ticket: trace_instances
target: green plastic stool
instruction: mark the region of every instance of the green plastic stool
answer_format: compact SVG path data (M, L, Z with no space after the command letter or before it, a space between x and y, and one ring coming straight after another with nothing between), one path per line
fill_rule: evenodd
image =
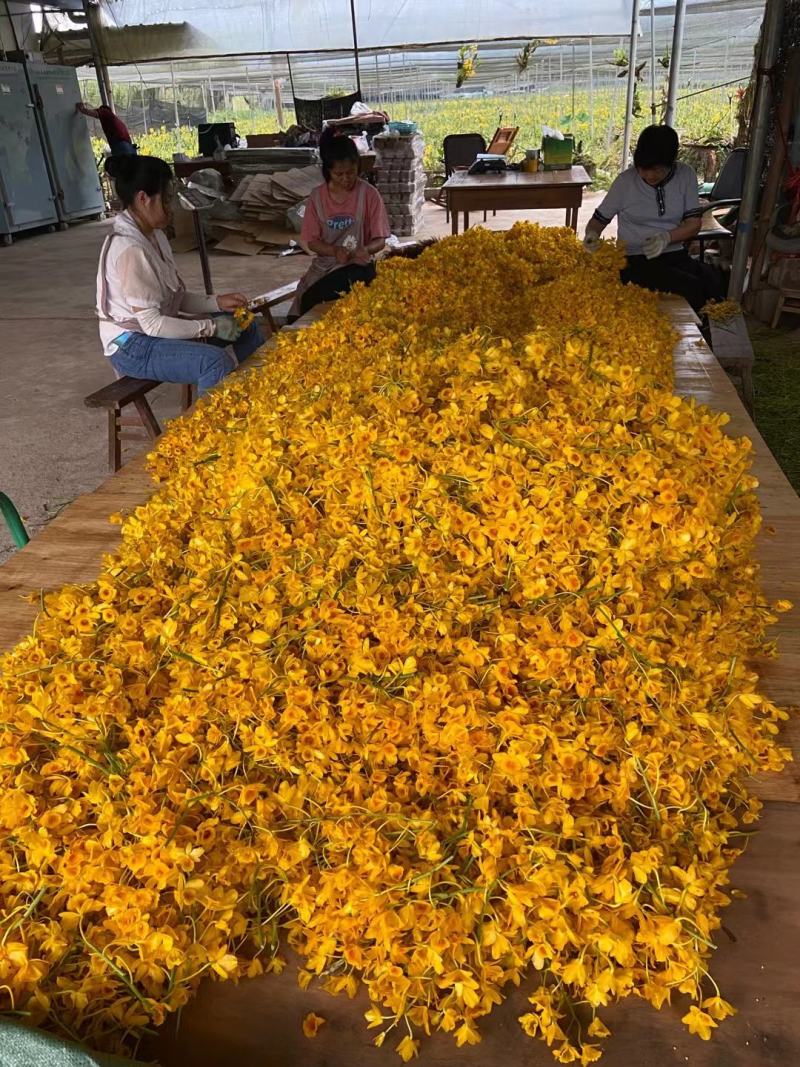
M30 539L19 514L16 508L8 496L0 491L0 510L10 531L12 537L17 547L22 548L28 543Z

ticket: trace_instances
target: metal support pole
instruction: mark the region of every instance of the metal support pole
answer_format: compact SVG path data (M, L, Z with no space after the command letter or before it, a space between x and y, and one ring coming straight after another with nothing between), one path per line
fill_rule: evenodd
M739 300L744 290L753 227L759 195L765 143L768 130L771 99L771 89L770 78L779 48L784 8L783 0L767 0L762 29L762 38L757 71L756 95L749 130L749 149L741 203L739 210L728 293L729 299Z
M621 170L628 168L631 140L634 98L636 78L637 49L639 22L639 0L634 0L632 7L631 32L630 31L628 60L629 66L626 100L626 109L621 166Z
M276 115L279 132L284 129L284 118L282 100L281 83L279 79L274 79L273 83L273 87Z
M664 123L674 127L677 98L685 19L686 0L676 0L675 14L673 30L672 50L670 56L668 95Z
M287 51L286 56L288 71L293 100L293 102L296 96L291 63L290 55Z
M98 16L96 7L87 0L82 0L83 8L86 19L90 48L95 69L101 101L102 104L109 107L113 110L113 100L111 96L107 70L101 56L98 44L96 29Z
M589 121L590 141L594 141L594 102L593 79L594 75L593 58L593 43L592 38L589 38L588 47L589 76L588 91Z
M144 81L140 73L140 82L141 98L143 122L145 134L149 134L148 114Z
M213 295L213 287L211 278L209 261L203 226L199 211L193 210L192 214L199 255L204 283L205 291L208 296Z
M572 67L571 76L571 129L574 128L575 105L576 99L576 60L575 45L573 41L572 48L571 63Z
M170 70L172 90L174 108L175 128L179 130L180 124L176 86L174 70L174 64L170 61Z
M357 30L355 7L355 0L350 0L350 5L352 28L353 48L355 64L356 86L359 97L361 94L361 82L358 45Z
M655 0L651 0L650 5L650 56L651 104L651 123L656 124L657 107L656 100L656 54L655 31Z
M381 94L380 76L379 65L379 60L376 52L375 57L376 90L376 96L378 101L380 102Z

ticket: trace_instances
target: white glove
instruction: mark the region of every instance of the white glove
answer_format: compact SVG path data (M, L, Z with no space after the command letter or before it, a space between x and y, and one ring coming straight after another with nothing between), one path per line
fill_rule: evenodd
M664 231L657 231L646 238L642 246L642 250L647 259L652 259L656 258L662 254L668 246L670 242L668 233Z
M592 233L587 233L583 240L583 246L586 251L591 254L595 253L599 248L601 244L601 239L599 235Z

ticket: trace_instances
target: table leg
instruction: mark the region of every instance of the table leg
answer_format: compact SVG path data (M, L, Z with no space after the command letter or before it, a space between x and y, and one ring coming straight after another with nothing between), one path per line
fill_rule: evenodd
M459 212L451 205L450 209L451 219L451 232L454 236L458 234L458 226Z
M463 231L466 232L469 227L470 215L469 211L464 211Z
M570 227L571 225L571 215L572 211L571 207L567 207L565 215L565 226Z

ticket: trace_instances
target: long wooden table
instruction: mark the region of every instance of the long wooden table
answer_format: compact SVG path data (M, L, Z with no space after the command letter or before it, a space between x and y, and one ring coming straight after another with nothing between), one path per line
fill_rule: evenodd
M759 778L754 787L766 803L759 830L732 871L732 884L747 895L726 910L710 969L724 996L737 1007L737 1016L724 1022L709 1043L689 1035L679 1020L686 1009L682 997L659 1013L633 997L603 1013L613 1033L607 1044L602 1067L787 1067L800 1063L800 861L800 770L792 763L782 775ZM206 981L182 1014L179 1028L173 1019L139 1049L141 1058L157 1058L164 1067L290 1067L395 1067L399 1061L390 1042L376 1050L362 1015L368 1004L363 994L352 1001L313 988L304 993L297 987L294 960L282 974L233 983ZM151 488L141 459L136 459L94 492L77 500L0 569L0 648L8 647L30 629L37 607L19 599L22 592L93 579L102 553L114 550L120 531L106 522L110 512L131 510L145 501ZM675 298L665 298L665 306L681 337L675 351L676 391L731 414L730 432L752 438L765 526L775 527L774 535L761 534L757 547L768 597L787 597L800 605L800 502L748 417L732 385L700 337L690 308ZM516 1020L525 1009L525 988L515 991L480 1025L482 1044L457 1049L451 1036L439 1033L423 1041L419 1067L553 1067L552 1055L540 1041L526 1038ZM775 627L781 656L759 664L762 691L783 705L800 704L800 632L797 608ZM302 1036L301 1018L312 1009L328 1020L314 1041ZM785 730L784 741L800 751L796 720Z
M499 174L481 174L471 175L465 171L458 171L451 176L443 187L449 202L453 235L457 234L459 212L464 216L463 230L468 229L470 212L481 210L519 210L561 208L566 209L566 225L577 231L578 211L582 203L584 188L591 184L591 179L583 166L573 166L569 169L531 173L509 170Z

